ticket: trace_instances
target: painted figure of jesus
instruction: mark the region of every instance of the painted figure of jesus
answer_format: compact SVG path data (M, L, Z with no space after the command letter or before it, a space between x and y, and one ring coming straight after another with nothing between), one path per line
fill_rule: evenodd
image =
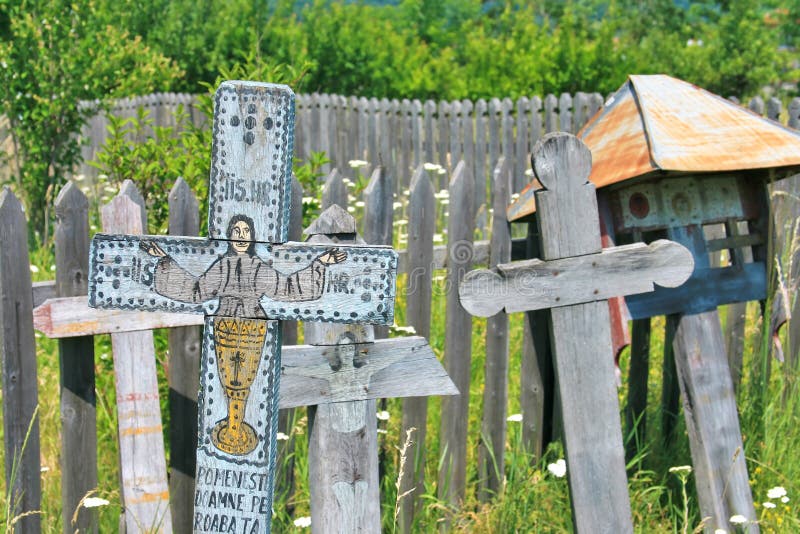
M272 260L263 261L255 252L253 222L247 215L232 216L227 229L228 250L213 263L203 274L196 276L182 268L154 241L142 241L140 247L150 255L159 258L154 275L154 289L158 294L180 301L197 304L219 299L219 306L214 321L214 345L220 381L228 401L228 415L216 423L211 436L212 443L220 450L233 455L247 455L258 445L258 439L252 426L244 421L247 400L260 363L266 332L266 315L260 304L262 295L283 302L313 301L321 296L325 288L326 266L343 262L348 254L336 248L332 248L316 257L306 267L287 274L281 273L272 267Z

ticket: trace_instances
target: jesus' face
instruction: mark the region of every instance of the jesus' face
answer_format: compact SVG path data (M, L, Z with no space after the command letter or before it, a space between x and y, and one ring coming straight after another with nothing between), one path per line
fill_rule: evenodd
M246 221L241 220L236 222L231 230L230 237L232 240L232 245L234 249L238 254L242 254L246 253L252 241L251 229Z

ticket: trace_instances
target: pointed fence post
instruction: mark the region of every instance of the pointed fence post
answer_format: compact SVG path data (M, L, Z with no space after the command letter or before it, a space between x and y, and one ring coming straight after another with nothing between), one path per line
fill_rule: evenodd
M430 337L433 261L433 239L436 207L433 187L427 172L420 164L412 179L409 200L407 262L407 304L406 315L408 324L423 338ZM425 447L428 403L427 397L410 397L403 400L403 417L400 436L405 437L413 428L412 445L406 449L406 460L399 475L401 482L399 493L406 496L401 503L398 521L402 533L407 534L411 532L415 512L419 505L419 498L424 488Z
M199 386L201 331L197 326L171 328L168 333L169 353L169 399L170 421L169 433L170 445L170 476L169 481L173 531L178 532L188 532L192 527L192 523L195 483L197 432L197 397ZM168 197L169 207L169 235L195 236L199 234L199 204L193 192L182 178L178 177Z
M509 352L509 327L508 316L503 310L487 319L485 372L483 402L483 410L479 451L479 500L485 502L502 490L504 474L504 457L506 430ZM511 261L511 237L510 226L506 216L506 207L510 202L511 177L508 158L501 157L494 171L493 184L493 214L490 253L490 268Z
M336 204L346 209L347 205L347 189L342 176L337 169L333 169L328 175L324 183L321 202L322 210L326 209L332 205Z
M111 334L119 427L120 467L124 511L120 521L130 533L156 528L166 532L172 532L166 464L152 331ZM100 211L104 232L141 234L146 226L146 214L141 196L131 181L126 181L115 198Z
M94 343L93 335L59 339L61 400L62 446L62 521L65 534L78 530L82 532L97 532L97 510L80 506L81 501L87 493L98 487ZM88 214L88 200L74 183L68 182L61 190L55 202L55 209L57 221L55 231L56 291L57 297L70 297L88 294L89 229ZM73 524L73 514L76 520Z
M34 335L32 321L32 297L30 267L27 244L27 224L22 206L10 189L4 187L0 195L0 293L2 297L0 308L0 324L2 328L2 388L6 491L10 501L8 510L12 517L29 512L34 512L20 519L17 525L21 532L40 533L41 525L39 514L41 500L39 422L34 417L38 404L38 386Z
M448 226L447 286L451 288L446 297L445 369L460 392L458 396L444 398L442 402L440 439L442 454L438 489L440 499L456 506L464 498L466 486L467 429L468 424L471 363L471 315L461 306L457 289L464 276L471 267L473 256L473 238L474 220L471 205L473 189L473 178L466 173L464 162L458 162L449 185L450 195Z

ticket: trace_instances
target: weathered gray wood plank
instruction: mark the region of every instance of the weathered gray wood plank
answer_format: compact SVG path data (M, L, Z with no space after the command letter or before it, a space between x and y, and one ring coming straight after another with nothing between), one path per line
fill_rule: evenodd
M94 343L92 336L83 336L59 341L62 459L62 519L65 534L72 533L76 529L86 532L97 532L97 510L80 506L81 499L90 491L98 487L97 463L97 441L95 403ZM60 297L80 296L85 308L88 286L89 229L88 214L88 201L79 188L70 182L61 189L55 203L57 223L54 236L56 268L56 288ZM76 521L72 522L73 514L77 514Z
M9 514L14 517L24 513L40 510L41 504L39 421L34 418L38 404L38 388L35 343L32 322L32 302L31 279L27 242L27 225L21 204L9 188L4 188L0 193L0 292L2 299L0 310L0 327L2 331L2 387L5 475ZM38 533L42 529L39 513L33 513L19 520L16 525L20 532Z
M604 249L598 254L569 257L547 261L535 259L498 265L495 270L480 270L469 272L459 289L462 304L473 315L488 317L504 309L507 313L558 307L643 292L652 291L656 284L663 287L677 287L688 279L694 266L692 254L683 246L666 240L659 240L648 245L637 243Z
M750 489L732 382L730 376L717 311L708 312L681 316L678 323L673 345L691 450L701 516L710 518L704 528L710 532L720 528L730 531L738 529L728 521L736 513L753 522L743 526L746 532L759 532Z
M412 181L409 200L408 253L407 305L406 314L408 324L414 327L418 335L426 338L430 336L432 281L433 235L435 231L435 216L436 208L433 187L426 171L421 165L416 171ZM426 397L404 398L401 433L404 438L412 428L412 444L406 451L407 459L399 476L401 479L400 494L406 494L400 505L400 511L398 520L401 531L406 534L411 532L414 517L424 486L425 449L428 401Z
M466 486L467 425L468 419L471 364L471 316L460 304L457 290L447 293L445 343L445 368L461 394L456 397L447 397L442 400L440 440L443 456L439 473L439 498L455 506L464 498ZM448 266L447 282L451 288L457 288L470 266L474 223L471 202L474 182L465 172L463 161L456 168L450 183L450 213L448 223L448 245L451 262Z
M192 527L192 515L195 485L197 434L197 395L199 388L201 330L196 326L170 328L168 333L169 355L169 394L170 426L169 430L170 450L170 494L173 530L177 532L189 532ZM183 178L178 178L168 196L169 208L168 230L171 235L184 236L194 236L199 234L199 202ZM144 312L144 316L154 315Z
M530 107L530 100L524 96L518 99L516 108L517 112L516 119L516 138L515 157L512 180L513 192L518 193L526 186L529 180L525 173L530 161L529 154L528 132Z
M555 371L561 402L564 439L574 523L577 532L633 532L627 484L609 324L608 303L600 301L551 309L550 327ZM557 133L546 136L534 150L533 165L537 178L544 188L536 192L542 258L550 260L600 252L599 218L593 184L588 182L591 166L591 152L576 138L567 134ZM589 383L593 387L578 387Z
M650 338L650 318L633 320L633 330L629 361L628 378L628 397L625 412L626 462L628 462L637 457L645 449L647 421L646 417L648 384Z
M506 418L507 410L509 347L509 324L507 314L502 311L488 318L486 330L486 351L481 438L479 449L479 485L478 496L481 501L486 502L494 495L498 495L502 491L505 468ZM499 160L493 176L493 211L490 267L509 262L511 258L511 232L505 209L510 202L511 180L510 161L504 157Z
M139 532L143 527L160 532L172 532L172 527L166 465L152 331L112 334L112 351L114 363L119 433L120 463L124 522L127 532ZM130 196L121 193L100 210L104 231L142 233L142 207Z
M336 204L345 209L346 209L348 204L347 199L347 188L343 180L343 176L337 169L333 169L326 178L323 186L321 204L322 210L325 210L332 205Z

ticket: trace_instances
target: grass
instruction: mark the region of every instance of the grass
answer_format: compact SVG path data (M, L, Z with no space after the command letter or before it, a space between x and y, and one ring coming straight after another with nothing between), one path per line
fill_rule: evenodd
M503 491L490 503L480 503L477 497L478 456L484 365L485 320L473 319L467 488L464 504L454 511L437 498L438 460L442 453L438 437L441 399L430 398L427 430L425 480L421 509L414 522L414 532L436 532L443 517L450 514L453 531L483 533L510 532L564 532L572 529L567 478L554 475L547 466L564 456L559 443L552 446L537 460L523 449L520 422L508 421ZM744 372L737 398L748 465L758 518L763 532L800 532L800 514L795 503L800 491L800 402L796 389L798 370L783 368L781 363L773 362L767 375L757 303L749 305ZM660 404L664 319L655 318L653 324L648 395L648 431L640 456L630 462L629 489L636 532L694 532L701 525L691 471L669 471L673 467L692 464L685 429L680 417L676 441L667 448L662 441ZM60 420L58 391L59 371L57 343L37 334L42 472L42 523L44 532L63 532L60 487ZM113 365L108 335L95 337L99 487L91 496L107 499L110 504L98 507L97 518L101 532L116 532L119 514L119 478ZM385 458L381 483L383 531L395 532L398 466L407 436L401 434L401 399L389 399L386 404L390 419L379 422L381 458ZM294 494L275 502L274 532L304 531L293 524L296 518L309 515L307 444L307 421L304 410L298 410L289 436L295 440L294 464L297 486ZM511 316L508 414L519 414L522 315ZM445 283L438 272L434 290L431 345L439 358L444 355ZM162 403L167 400L167 383L164 373L168 350L165 331L155 335ZM51 279L52 252L42 248L32 253L31 264L38 267L34 280ZM404 276L398 279L397 324L405 324ZM619 390L620 408L625 405L628 352L624 352L620 364L624 384ZM785 488L789 501L769 497L769 491L777 486ZM9 505L7 497L0 510L6 510L2 522L9 531ZM163 408L165 442L170 422L165 404ZM448 205L440 197L439 216L443 219ZM397 245L404 249L401 223ZM5 483L1 483L0 495L6 495ZM401 222L404 205L397 211Z

